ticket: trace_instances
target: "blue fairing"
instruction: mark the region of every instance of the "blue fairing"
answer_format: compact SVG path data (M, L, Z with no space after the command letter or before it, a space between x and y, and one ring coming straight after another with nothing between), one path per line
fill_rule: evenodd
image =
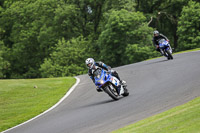
M159 41L159 45L160 49L165 50L165 51L170 49L169 46L168 40L167 42L165 39L163 39Z
M111 81L111 74L107 74L105 70L103 69L98 69L98 70L94 72L95 85L99 87L101 87L106 83Z

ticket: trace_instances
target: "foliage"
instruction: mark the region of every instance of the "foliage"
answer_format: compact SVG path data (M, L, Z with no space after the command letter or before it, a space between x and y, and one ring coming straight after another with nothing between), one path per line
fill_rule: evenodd
M115 10L110 13L107 24L106 24L104 29L101 34L98 41L101 52L100 50L102 60L108 61L114 66L118 66L127 63L126 59L125 58L126 56L124 52L128 44L139 44L144 46L145 45L150 45L151 39L150 33L152 32L152 29L148 27L145 23L145 16L140 12L130 12L126 10L122 9L123 10L115 11Z
M0 78L28 78L47 77L81 74L87 71L83 66L85 57L92 57L96 60L101 60L113 67L118 66L148 58L154 56L154 52L152 48L152 32L155 28L165 35L170 39L171 46L180 50L199 47L199 10L199 0L154 0L150 1L146 0L139 0L135 1L131 0L97 0L48 0L1 0L0 5L0 41L1 53L0 57L1 63L1 70L4 74ZM65 49L68 53L64 65L56 59L55 53L57 53L61 47L58 43L65 45L70 45L70 49ZM84 57L76 58L82 62L74 61L69 65L65 66L71 58L70 54L74 54L76 52L82 53L89 51ZM137 46L137 52L133 54L130 52L135 50ZM67 54L60 54L59 57L62 58ZM88 45L78 47L86 42ZM145 55L138 54L138 50ZM7 64L2 68L2 63ZM42 68L48 68L46 70ZM77 40L72 42L72 40ZM40 70L42 70L42 75Z
M78 37L80 38L72 39L71 40L66 42L64 39L60 40L56 46L54 51L50 56L50 58L46 58L44 62L41 66L40 70L42 75L42 77L57 77L70 75L71 76L82 74L85 72L86 72L85 59L89 57L92 53L92 49L88 46L89 42L83 39L83 37Z
M200 3L192 1L189 1L188 5L184 7L181 13L181 16L178 25L178 29L179 39L180 47L179 47L181 50L190 49L198 47L200 47L200 13L199 15L200 9Z
M110 10L120 10L124 9L128 11L135 11L135 9L136 3L134 1L130 0L122 0L124 1L120 0L108 0L110 1L105 1L104 11L106 11L106 12Z
M150 23L148 24L152 27L153 27L158 30L165 35L171 40L172 44L172 46L176 49L178 46L178 41L177 43L178 38L177 33L177 26L179 17L182 10L183 6L187 5L187 3L189 0L154 0L148 1L150 0L137 0L136 3L137 3L136 10L139 11L143 12L149 21Z
M157 52L156 52L154 47L146 46L141 47L139 44L129 44L126 48L126 54L129 58L128 59L128 63L133 63L145 60L151 58L160 56L161 55Z
M25 1L19 1L15 2L6 10L2 13L1 22L2 28L6 31L4 39L5 45L11 49L10 57L9 57L11 64L12 71L14 76L10 77L24 77L31 78L39 76L38 69L44 58L48 57L51 52L51 48L55 46L56 42L61 38L69 39L80 34L79 27L77 23L79 18L76 8L72 5L66 5L61 1L59 2L55 0L39 0L31 2L27 0Z
M2 41L0 41L0 79L5 78L6 78L6 74L7 74L10 68L10 64L6 59L4 55L5 55L6 48L4 47Z

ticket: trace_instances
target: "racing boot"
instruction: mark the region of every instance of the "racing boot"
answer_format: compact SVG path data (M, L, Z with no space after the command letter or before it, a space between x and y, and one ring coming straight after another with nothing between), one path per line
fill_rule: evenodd
M120 84L126 87L127 85L126 86L126 81L122 80L120 80Z
M102 92L103 91L102 88L97 87L96 89L98 92Z

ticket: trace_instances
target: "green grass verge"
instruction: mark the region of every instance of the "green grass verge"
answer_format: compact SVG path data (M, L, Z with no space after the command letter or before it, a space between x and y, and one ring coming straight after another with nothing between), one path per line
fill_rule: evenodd
M184 51L176 52L173 54L178 54L188 52L196 51L200 50L200 48L197 48L193 49Z
M65 77L63 78L58 78L36 79L27 79L5 80L0 80L0 132L19 124L34 117L43 112L54 105L56 103L65 95L68 90L76 81L76 79L71 77Z
M148 118L135 123L135 124L130 125L120 129L112 132L113 133L200 133L200 97L197 98L183 105L179 106L178 106L167 111Z
M199 51L200 49L200 48L194 48L196 49L186 50L187 51L174 52L173 55L175 54L186 53L186 52ZM144 60L146 61L158 58L163 57L164 56L158 56L160 57L156 57Z

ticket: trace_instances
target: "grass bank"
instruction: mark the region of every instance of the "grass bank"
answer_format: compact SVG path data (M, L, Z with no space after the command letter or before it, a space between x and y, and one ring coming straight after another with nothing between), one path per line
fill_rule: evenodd
M173 52L172 55L184 53L196 51L199 51L200 49L200 48L196 48L194 49L183 51L177 52ZM156 57L144 60L146 61L158 58L159 58L164 56L158 56L160 57Z
M58 78L36 79L27 79L5 80L0 80L0 132L19 124L43 112L52 106L56 103L65 95L68 90L76 81L76 79L71 77L66 77L62 78Z
M118 130L111 132L114 133L200 133L200 97L197 98L183 105L179 106L178 106L167 111L159 114L140 121L136 123L125 127Z

